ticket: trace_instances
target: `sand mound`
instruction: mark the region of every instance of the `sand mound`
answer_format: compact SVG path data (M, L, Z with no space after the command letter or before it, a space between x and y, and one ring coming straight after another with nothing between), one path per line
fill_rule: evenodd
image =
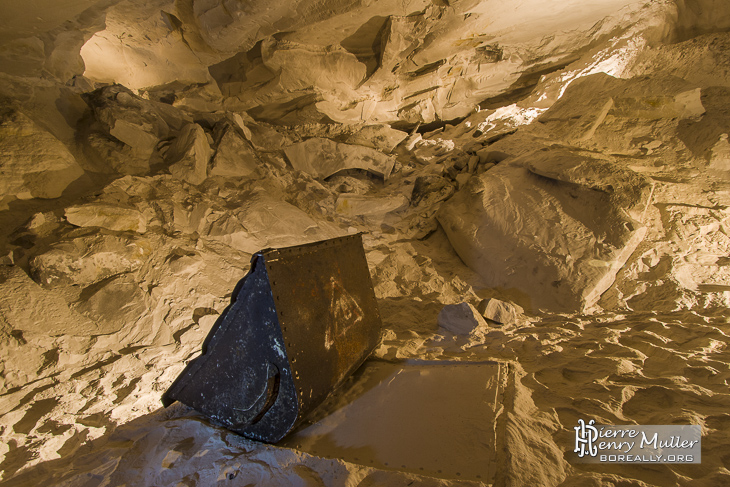
M96 4L72 19L53 10L39 38L14 9L22 39L9 40L7 21L0 33L3 74L4 133L26 133L26 143L0 142L14 160L0 204L0 476L5 486L159 485L508 486L713 486L730 484L730 313L730 160L726 15L717 2L596 1L567 3L548 13L544 2L473 2L318 4L234 6L232 2L117 2L113 7ZM242 439L179 404L163 410L159 398L194 356L258 249L299 244L361 232L384 329L382 341L369 361L297 431L277 447ZM581 464L571 461L578 419L605 424L696 424L702 427L702 464ZM83 62L91 79L52 80ZM30 171L35 156L47 158L43 175Z

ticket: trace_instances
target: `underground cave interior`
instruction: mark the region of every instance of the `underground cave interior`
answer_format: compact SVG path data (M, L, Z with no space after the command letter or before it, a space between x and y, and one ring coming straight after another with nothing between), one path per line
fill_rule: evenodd
M270 485L717 486L730 484L730 327L730 6L724 0L404 0L271 0L30 0L3 4L0 25L0 348L0 477L5 485ZM382 339L368 360L301 428L275 446L234 435L179 402L164 410L159 399L193 358L260 249L292 246L360 233L382 322ZM572 458L578 419L611 425L701 425L702 464L579 464Z

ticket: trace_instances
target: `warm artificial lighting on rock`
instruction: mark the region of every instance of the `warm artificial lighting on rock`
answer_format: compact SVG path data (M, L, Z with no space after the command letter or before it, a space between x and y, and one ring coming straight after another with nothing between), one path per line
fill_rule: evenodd
M288 485L311 481L328 485L726 485L728 347L730 315L730 128L730 8L721 0L447 1L374 2L66 1L5 5L0 23L0 309L0 476L7 485L214 485ZM159 397L201 350L203 340L225 309L254 252L360 233L383 325L383 338L364 367L299 430L277 447L242 439L179 404L162 411ZM579 464L572 458L578 419L604 425L702 425L702 464Z

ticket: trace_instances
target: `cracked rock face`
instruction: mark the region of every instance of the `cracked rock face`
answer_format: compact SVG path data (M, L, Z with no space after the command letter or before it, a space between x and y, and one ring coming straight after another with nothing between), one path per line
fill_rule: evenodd
M11 110L3 111L0 115L0 175L0 190L5 200L11 197L22 199L59 197L68 186L82 175L83 171L74 157L62 143L19 111Z
M514 288L527 293L536 308L577 310L592 306L612 283L616 273L642 240L646 231L643 224L628 215L647 207L650 185L647 180L631 170L623 170L614 164L556 149L527 154L511 162L504 162L479 176L472 177L467 185L441 207L438 216L439 221L462 260L486 279L493 287Z
M9 485L283 485L522 485L527 486L726 485L727 476L730 274L730 8L721 0L401 1L65 1L4 5L0 23L0 375L0 479ZM351 378L290 441L274 447L242 439L179 404L162 410L160 397L200 348L257 250L311 242L361 232L384 330L371 365ZM701 465L584 465L572 460L578 419L604 424L701 424L703 449ZM353 410L388 419L398 425L400 454L389 447L392 423L362 420ZM435 399L417 415L407 412L431 394ZM457 417L466 434L456 438L449 422Z

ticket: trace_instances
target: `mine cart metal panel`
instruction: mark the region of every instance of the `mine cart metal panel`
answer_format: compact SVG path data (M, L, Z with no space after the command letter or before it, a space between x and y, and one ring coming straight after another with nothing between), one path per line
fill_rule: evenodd
M360 234L288 248L264 250L253 255L250 272L236 285L231 303L214 325L203 345L203 354L190 363L162 397L166 406L176 400L188 405L228 428L250 438L271 442L280 440L317 406L365 360L380 340L381 322Z

